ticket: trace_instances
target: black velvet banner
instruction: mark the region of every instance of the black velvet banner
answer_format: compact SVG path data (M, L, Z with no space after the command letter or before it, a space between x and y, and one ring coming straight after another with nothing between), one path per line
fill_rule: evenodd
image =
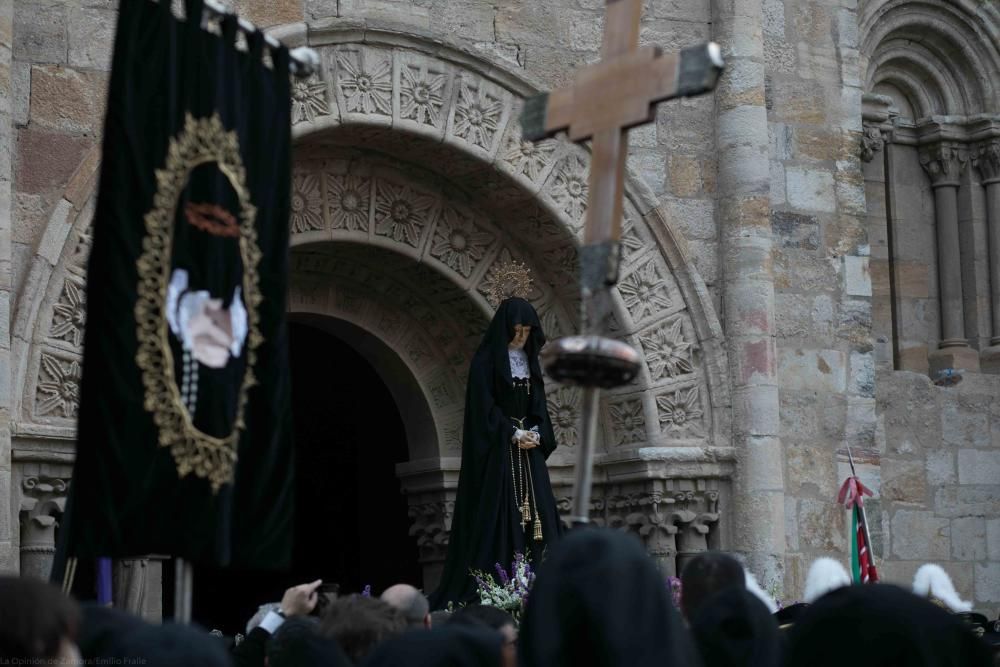
M83 558L167 554L206 564L264 569L288 566L291 554L293 517L291 420L285 322L290 188L290 88L287 50L267 47L261 34L246 36L245 49L238 48L236 19L224 18L217 35L201 25L202 0L186 0L186 21L172 17L169 0L121 0L104 137L100 184L87 282L87 316L76 464L60 541L69 555Z

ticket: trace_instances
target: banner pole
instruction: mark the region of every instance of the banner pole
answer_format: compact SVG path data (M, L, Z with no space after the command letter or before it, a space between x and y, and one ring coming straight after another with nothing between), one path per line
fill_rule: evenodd
M191 623L191 619L193 584L193 570L190 562L182 558L175 558L175 601L174 618L175 622L186 625Z

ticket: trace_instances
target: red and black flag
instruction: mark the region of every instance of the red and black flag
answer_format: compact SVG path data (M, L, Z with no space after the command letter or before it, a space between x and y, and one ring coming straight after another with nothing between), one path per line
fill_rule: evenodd
M287 566L291 556L293 518L291 423L285 322L290 188L290 90L288 49L268 46L259 32L241 35L235 16L221 18L216 31L204 28L202 0L185 0L185 19L172 16L170 0L128 0L120 3L103 146L100 185L87 278L87 315L76 463L61 542L67 555L85 558L169 554L203 564L263 569Z

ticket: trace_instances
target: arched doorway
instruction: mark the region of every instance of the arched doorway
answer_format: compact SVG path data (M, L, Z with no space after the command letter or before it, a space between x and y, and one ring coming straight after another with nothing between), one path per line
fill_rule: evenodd
M293 415L296 457L296 513L292 570L286 573L222 572L208 568L196 568L193 618L202 625L231 634L241 631L260 603L279 600L285 587L319 578L338 585L344 593L360 592L366 584L377 592L396 582L422 583L415 540L409 534L408 510L394 468L408 459L407 440L402 417L390 390L371 364L350 344L323 326L325 318L294 319L289 325Z

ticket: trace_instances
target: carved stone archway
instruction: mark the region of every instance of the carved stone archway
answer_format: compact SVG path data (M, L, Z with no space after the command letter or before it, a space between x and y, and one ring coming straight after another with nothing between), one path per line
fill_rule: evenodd
M276 31L291 44L307 42L321 52L323 77L295 84L293 110L296 164L293 182L291 311L331 316L368 331L405 366L427 414L411 443L411 461L399 467L425 563L432 570L443 555L457 470L466 364L492 310L483 298L496 263L509 257L529 264L536 277L534 300L551 337L575 330L577 253L585 210L588 151L558 140L532 144L521 139L516 119L522 99L537 88L532 82L438 40L383 30L309 29L293 26ZM735 458L730 443L728 373L718 318L680 235L663 215L649 190L630 177L627 188L623 269L615 300L615 333L642 351L646 361L635 383L606 394L601 407L604 441L600 448L593 511L596 520L639 532L670 572L678 554L728 542L725 527L716 528L721 508L727 505ZM67 191L37 248L14 314L14 452L26 462L45 455L64 465L71 462L82 336L83 289L97 157L92 155ZM579 400L571 389L551 387L550 405L562 445L552 462L557 495L566 510Z

